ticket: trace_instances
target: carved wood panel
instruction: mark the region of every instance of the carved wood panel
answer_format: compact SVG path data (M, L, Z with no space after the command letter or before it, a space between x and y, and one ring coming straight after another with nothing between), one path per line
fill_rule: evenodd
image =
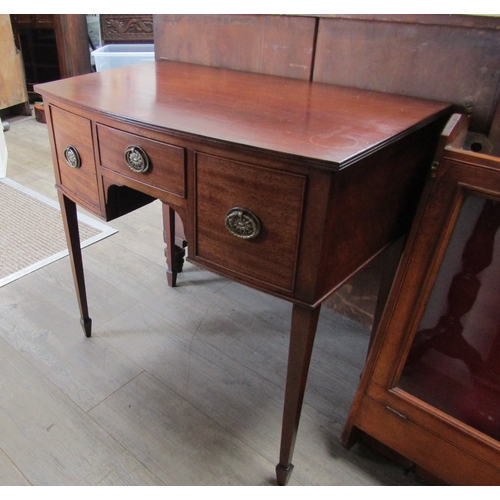
M108 44L133 43L154 43L153 28L153 14L100 14L100 20L101 36L103 45Z

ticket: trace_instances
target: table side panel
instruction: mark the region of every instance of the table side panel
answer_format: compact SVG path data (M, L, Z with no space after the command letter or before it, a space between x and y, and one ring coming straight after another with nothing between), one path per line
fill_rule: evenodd
M320 280L317 291L317 301L330 293L388 245L398 239L409 230L432 160L440 133L446 121L444 117L341 171L337 173L330 197L330 204L325 229Z

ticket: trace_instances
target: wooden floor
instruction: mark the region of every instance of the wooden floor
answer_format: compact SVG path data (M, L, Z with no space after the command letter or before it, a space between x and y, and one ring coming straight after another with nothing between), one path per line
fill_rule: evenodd
M86 339L81 330L68 257L0 288L0 485L276 485L274 470L278 457L291 305L187 264L174 290L167 287L163 251L161 205L157 202L109 224L120 232L83 250L91 315L94 327L93 338ZM289 485L418 485L418 479L362 444L345 451L339 439L365 359L369 329L324 308L321 314L294 459L295 469ZM12 128L5 135L9 151L7 177L56 200L46 126L24 116L9 120Z

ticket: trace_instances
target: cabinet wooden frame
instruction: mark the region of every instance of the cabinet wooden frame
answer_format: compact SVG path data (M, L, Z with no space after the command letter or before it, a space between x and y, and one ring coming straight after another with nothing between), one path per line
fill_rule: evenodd
M500 485L500 442L399 387L400 378L422 318L430 299L432 290L464 202L470 195L500 202L500 159L486 155L461 149L469 122L464 115L453 115L443 133L432 172L427 184L383 315L342 436L343 445L350 447L359 439L366 435L385 445L445 484L466 485Z

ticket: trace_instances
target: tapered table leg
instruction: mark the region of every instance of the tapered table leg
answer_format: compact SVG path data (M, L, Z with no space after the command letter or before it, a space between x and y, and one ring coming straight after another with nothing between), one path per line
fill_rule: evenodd
M76 205L75 203L60 192L58 192L61 210L68 248L79 308L81 317L80 322L86 336L90 338L91 334L92 319L89 316L84 275L82 255L80 241Z
M278 485L287 485L293 469L292 460L305 390L312 351L321 305L313 310L300 305L294 304L292 314L289 353L284 406L280 455L280 461L276 468L277 479Z
M167 282L170 287L175 287L177 278L176 254L175 239L175 212L171 207L164 203L162 206L163 211L164 229L164 238L166 246L165 250L165 254L167 261Z

